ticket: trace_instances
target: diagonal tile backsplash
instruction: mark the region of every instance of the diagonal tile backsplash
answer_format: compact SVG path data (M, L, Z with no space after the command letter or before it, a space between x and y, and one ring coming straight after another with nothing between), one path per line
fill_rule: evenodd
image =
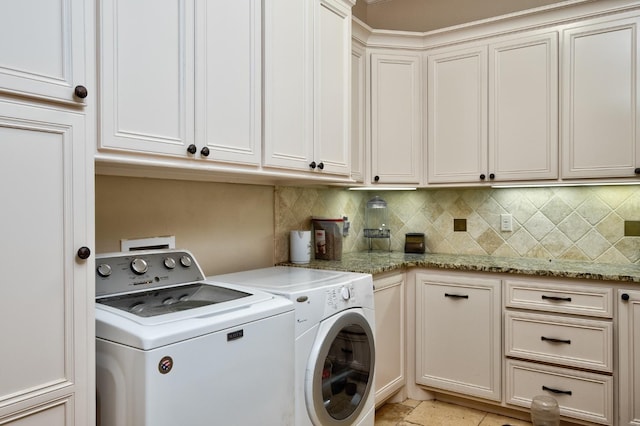
M439 253L493 255L498 256L580 260L619 264L640 263L640 237L624 237L624 220L640 220L640 186L602 186L597 187L520 188L516 189L423 189L415 191L364 192L341 189L325 189L286 187L275 187L275 244L276 262L288 261L288 236L291 229L311 229L311 216L336 217L348 216L351 223L350 235L343 240L343 252L366 250L369 246L363 235L365 203L377 194L388 202L392 251L403 251L405 232L425 232L428 253ZM511 213L513 220L513 232L500 231L500 214ZM467 219L467 230L462 232L453 230L453 219ZM387 247L387 241L376 241L373 248L382 249Z

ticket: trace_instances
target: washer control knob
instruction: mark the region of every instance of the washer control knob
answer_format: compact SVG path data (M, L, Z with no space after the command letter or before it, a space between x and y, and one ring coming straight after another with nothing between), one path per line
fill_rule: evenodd
M192 264L192 260L189 256L185 255L184 255L180 258L180 262L183 267L190 267Z
M139 258L134 258L130 266L132 271L136 274L141 275L147 272L148 270L148 266L147 262L143 259Z
M163 262L165 267L168 269L174 269L176 265L176 260L170 257L166 257Z
M107 264L102 264L98 265L97 270L98 275L102 277L106 277L110 276L112 272L112 268Z
M341 297L345 300L349 300L351 297L351 293L349 288L347 287L342 287L341 290Z

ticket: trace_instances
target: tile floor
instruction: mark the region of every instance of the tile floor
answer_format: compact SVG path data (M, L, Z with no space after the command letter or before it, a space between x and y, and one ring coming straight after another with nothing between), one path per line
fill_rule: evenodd
M408 399L401 403L389 403L382 406L376 411L375 426L474 426L531 426L530 422L515 419L460 406L438 401L419 401Z

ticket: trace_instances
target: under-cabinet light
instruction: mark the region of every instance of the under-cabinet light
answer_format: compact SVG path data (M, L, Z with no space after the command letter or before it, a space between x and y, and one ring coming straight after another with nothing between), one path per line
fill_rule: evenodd
M416 187L395 187L373 186L363 186L361 187L349 187L348 190L355 191L413 191L417 189Z
M567 183L550 183L528 184L499 184L491 185L491 188L499 189L512 188L542 188L565 187L595 186L617 186L640 185L640 181L635 182L589 182Z

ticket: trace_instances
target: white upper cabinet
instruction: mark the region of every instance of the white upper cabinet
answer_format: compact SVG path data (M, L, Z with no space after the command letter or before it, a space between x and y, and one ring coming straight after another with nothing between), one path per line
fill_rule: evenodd
M558 39L557 32L522 38L508 38L489 45L489 159L487 173L498 181L554 179L558 177Z
M72 104L82 105L86 91L91 91L90 95L95 97L95 88L86 87L85 60L85 49L91 47L85 45L86 4L84 0L22 0L20 1L4 1L0 7L0 84L0 91ZM76 96L76 86L79 92Z
M259 165L261 160L261 18L261 0L252 0L213 2L205 0L196 0L196 85L196 147L207 147L210 151L210 158L214 160Z
M100 72L101 94L100 148L149 154L160 154L225 162L259 165L261 153L261 9L259 0L230 1L213 3L203 0L105 0L100 2Z
M562 70L563 82L562 105L562 129L562 178L574 178L633 177L640 165L640 106L638 102L640 60L638 56L639 37L638 32L639 18L601 20L573 25L563 32Z
M487 46L474 46L455 50L450 48L428 54L427 61L427 122L428 178L429 183L452 182L472 182L484 180L487 174L487 67Z
M100 147L154 154L187 155L187 147L194 142L194 0L102 0L100 4L99 31L100 85Z
M427 136L428 156L428 182L433 183L481 182L551 179L558 178L558 121L557 32L524 36L520 35L500 38L488 45L475 44L465 48L449 48L428 54L428 91Z
M392 53L372 53L371 58L371 167L370 176L372 183L387 184L421 184L423 175L423 163L421 105L422 86L421 81L421 58L419 54L399 51Z
M264 12L264 151L263 166L344 175L350 175L351 63L351 8L354 4L348 0L265 0Z

